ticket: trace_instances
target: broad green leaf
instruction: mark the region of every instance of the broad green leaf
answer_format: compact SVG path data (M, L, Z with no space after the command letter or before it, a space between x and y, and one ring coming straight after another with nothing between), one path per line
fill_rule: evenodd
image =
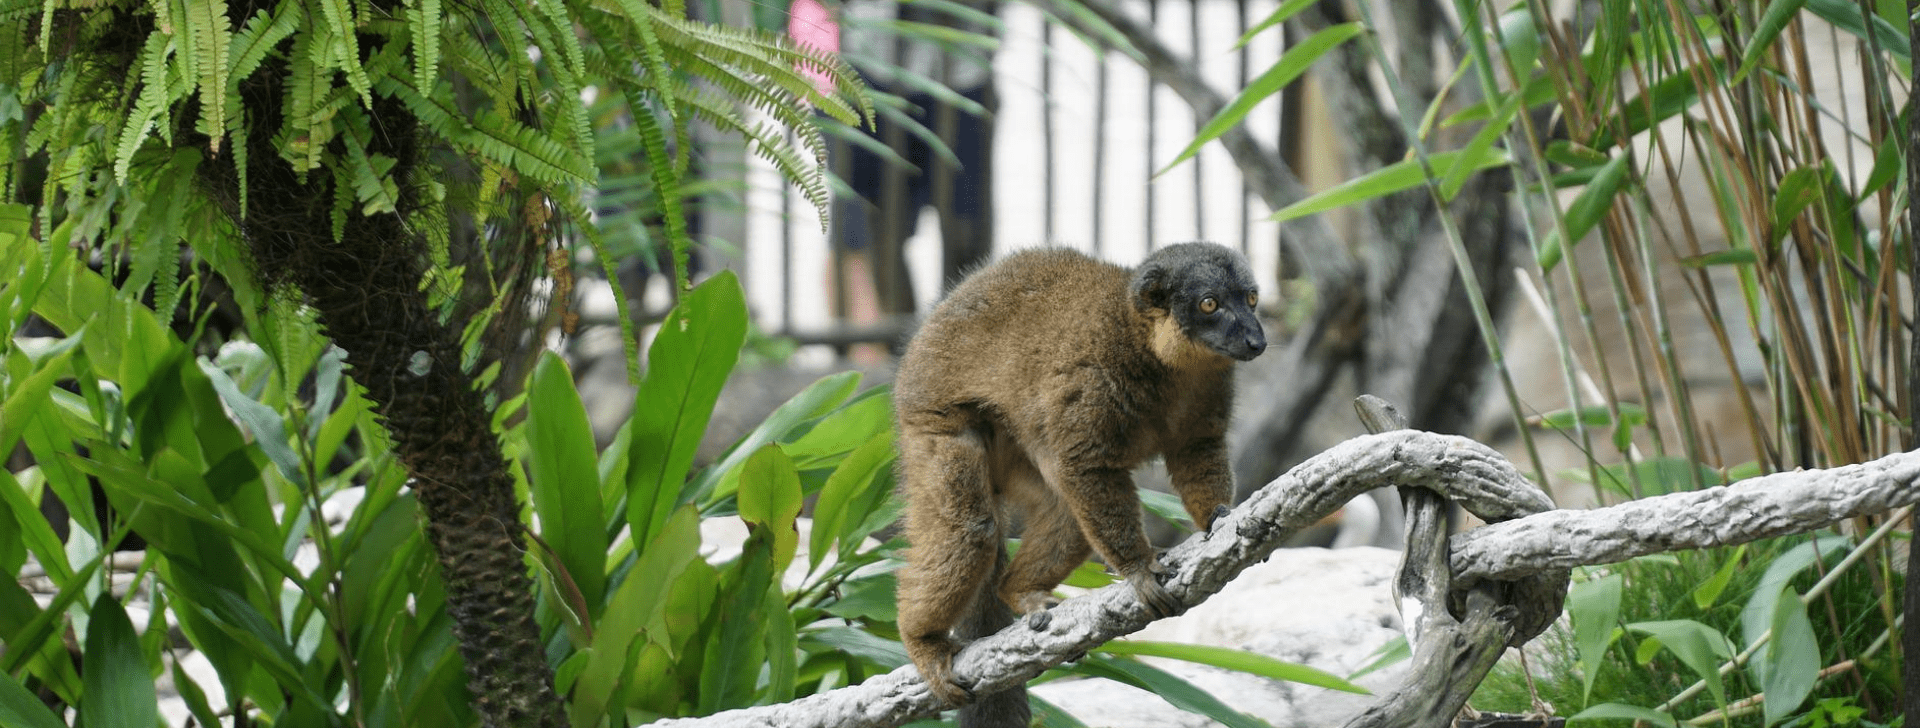
M805 433L792 441L783 444L783 448L795 461L797 467L803 470L819 467L837 461L878 434L892 428L893 411L889 394L890 390L876 388L859 394L838 410L827 416Z
M795 694L799 658L796 628L793 615L787 608L777 571L758 612L758 620L765 625L767 681L756 702L760 704L773 704L791 701Z
M798 537L795 521L803 505L799 475L792 461L778 445L771 444L761 448L743 465L738 499L739 514L756 531L766 530L772 544L770 552L775 573L782 573L796 554Z
M42 412L51 413L50 393L57 382L73 375L68 364L84 337L84 328L56 344L41 355L41 360L30 375L5 384L12 385L3 390L5 399L0 402L0 409L15 415L0 419L0 452L11 452L30 421L39 417Z
M1178 496L1168 493L1144 487L1136 487L1143 509L1183 529L1191 530L1198 525L1192 523L1183 503Z
M1777 39L1784 28L1802 8L1807 0L1773 0L1759 19L1752 36L1745 40L1746 48L1741 65L1730 83L1739 84L1756 67Z
M1800 595L1790 587L1784 587L1778 595L1772 618L1772 640L1752 664L1760 676L1766 697L1765 706L1766 723L1771 726L1796 711L1811 693L1818 679L1822 665L1821 650Z
M1576 652L1576 665L1580 668L1583 679L1583 701L1590 699L1593 682L1605 660L1605 653L1615 637L1623 595L1623 576L1617 572L1602 577L1573 584L1568 591L1567 608L1574 632Z
M1201 147L1238 125L1254 107L1290 83L1327 52L1362 32L1364 28L1358 21L1326 27L1290 48L1267 70L1249 84L1199 130L1195 138L1176 158L1156 172L1157 177L1195 155Z
M1876 14L1869 18L1863 17L1860 4L1847 0L1806 0L1805 7L1837 27L1866 41L1869 23L1880 51L1890 53L1898 62L1909 62L1910 50L1906 35L1888 21Z
M1097 652L1125 655L1144 655L1183 660L1261 676L1277 680L1299 683L1364 695L1372 694L1369 690L1326 672L1304 665L1283 661L1257 653L1215 646L1138 640L1114 640L1098 648Z
M1234 709L1211 694L1174 675L1133 659L1090 655L1068 671L1084 674L1104 677L1152 692L1176 707L1208 718L1232 728L1269 728L1265 722Z
M1623 720L1642 721L1667 728L1677 728L1678 724L1671 715L1645 708L1617 703L1602 703L1588 708L1570 717L1569 725L1582 725L1588 722L1598 722L1604 720Z
M0 725L13 726L20 728L66 728L65 724L51 713L42 702L9 673L0 672Z
M151 728L158 719L157 694L154 682L140 648L139 636L119 602L110 593L102 592L90 610L82 662L85 699L78 705L81 721L89 728Z
M740 556L724 578L725 583L713 624L714 633L707 638L699 683L698 713L705 714L753 703L760 674L768 659L766 636L767 625L760 619L762 607L778 577L773 567L775 543L771 532L761 529L752 529Z
M591 426L567 365L557 354L544 352L535 366L528 386L529 402L525 423L526 457L530 495L544 539L552 546L592 614L599 615L605 594L607 542Z
M1563 248L1576 244L1600 221L1611 208L1613 200L1626 177L1628 156L1623 154L1616 156L1600 168L1593 178L1565 211L1563 219L1565 236L1561 234L1561 227L1549 231L1542 241L1538 255L1538 262L1543 271L1551 271L1560 261L1563 255Z
M894 461L894 435L890 430L877 435L850 453L828 477L816 501L809 546L809 570L817 569L833 541L839 538L845 548L854 527L860 525L868 513L852 511L856 503L870 502L860 496L877 481L876 476Z
M1742 638L1744 646L1752 646L1771 626L1776 609L1776 602L1783 588L1799 573L1812 566L1817 559L1829 561L1848 550L1851 540L1844 536L1824 536L1797 545L1779 554L1768 564L1752 596L1743 608L1741 615Z
M663 607L666 603L669 589L684 570L698 558L699 520L692 508L680 508L664 523L611 594L605 612L594 633L588 661L575 684L571 712L574 725L595 725L611 706L610 702L635 656L634 642L648 642L671 648L664 634Z
M1743 544L1724 558L1724 562L1716 572L1692 592L1695 605L1703 611L1714 604L1730 583L1731 579L1743 562L1747 547Z
M648 371L637 391L631 424L628 471L628 518L635 543L647 543L679 503L693 457L710 418L715 401L735 363L746 337L747 315L742 289L731 271L723 271L686 294L662 324L648 352Z
M1425 174L1417 159L1408 159L1381 168L1318 193L1286 207L1272 215L1269 219L1275 221L1286 221L1407 190L1425 182ZM1465 161L1468 168L1476 171L1504 165L1511 161L1503 150L1489 148L1478 158L1469 157ZM1432 153L1428 159L1434 170L1450 169L1459 161L1463 151Z
M765 444L789 441L795 431L828 414L852 396L861 381L860 372L848 371L822 377L779 406L735 445L717 462L704 469L691 483L689 489L695 502L707 503L711 500L724 476L737 475L736 468ZM731 486L724 490L731 492Z
M811 653L824 653L849 656L868 662L883 671L891 670L907 663L909 659L898 641L881 638L866 629L840 625L811 629L801 635L798 642L801 648Z
M253 438L255 443L279 469L283 477L295 484L306 484L305 468L289 442L289 431L285 420L278 411L245 394L223 370L205 357L198 359L199 368L210 381L212 386Z
M1733 655L1729 641L1717 630L1694 620L1663 620L1633 623L1625 626L1628 630L1652 636L1684 663L1700 678L1705 679L1717 705L1726 705L1725 690L1718 668L1720 663Z

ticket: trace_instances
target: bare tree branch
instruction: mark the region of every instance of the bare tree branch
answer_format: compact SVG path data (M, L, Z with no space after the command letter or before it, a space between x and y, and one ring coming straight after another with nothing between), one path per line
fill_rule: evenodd
M1659 551L1718 546L1816 529L1851 517L1888 510L1920 500L1920 453L1903 453L1866 464L1774 475L1698 492L1675 494L1589 511L1547 511L1451 537L1455 588L1470 588L1474 581L1515 579L1584 564L1608 563ZM1206 534L1197 534L1165 554L1169 591L1191 607L1216 592L1244 568L1265 558L1290 534L1321 519L1354 496L1377 487L1412 486L1430 489L1495 519L1537 511L1541 495L1497 452L1466 438L1413 431L1356 437L1304 462L1253 495ZM1140 629L1150 621L1129 586L1117 584L1062 603L1041 619L1029 618L967 647L955 662L958 675L975 679L977 692L990 693L1024 681L1109 640ZM709 717L659 722L659 726L895 726L942 709L910 665L856 685L782 704L723 712Z
M1730 485L1647 498L1595 510L1556 510L1513 521L1486 526L1452 536L1450 563L1456 578L1469 583L1479 579L1509 580L1529 574L1581 565L1613 563L1648 554L1731 545L1767 538L1810 531L1853 517L1885 512L1920 500L1920 454L1907 451L1862 464L1781 473L1749 479Z

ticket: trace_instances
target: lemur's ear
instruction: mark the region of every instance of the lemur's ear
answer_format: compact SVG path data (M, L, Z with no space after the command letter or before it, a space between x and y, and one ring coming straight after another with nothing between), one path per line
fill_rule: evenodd
M1169 285L1171 273L1165 261L1157 257L1144 261L1135 272L1130 288L1135 308L1143 312L1153 309L1169 310Z

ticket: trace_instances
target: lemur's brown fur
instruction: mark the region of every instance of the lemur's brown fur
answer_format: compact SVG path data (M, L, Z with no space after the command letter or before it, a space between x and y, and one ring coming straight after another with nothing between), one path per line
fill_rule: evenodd
M1252 310L1255 295L1251 276L1239 254L1210 243L1163 248L1134 272L1066 249L1039 249L1015 254L966 278L927 319L900 361L894 393L900 446L899 472L907 498L908 565L899 574L899 628L908 654L937 695L951 703L967 702L972 692L954 679L950 662L965 641L996 631L1013 620L1008 606L1025 613L1046 608L1057 584L1096 549L1158 617L1183 608L1153 576L1160 568L1143 532L1131 471L1149 458L1161 456L1193 522L1205 529L1231 496L1232 482L1225 441L1232 396L1232 364L1257 355L1266 344ZM1022 545L1009 566L1002 546L1008 520L1016 512L1024 526ZM993 720L1024 726L1025 691L1009 691L1019 717Z

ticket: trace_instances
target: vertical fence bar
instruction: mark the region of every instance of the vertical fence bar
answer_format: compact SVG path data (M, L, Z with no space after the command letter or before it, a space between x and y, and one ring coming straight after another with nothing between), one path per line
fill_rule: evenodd
M1239 199L1240 204L1239 247L1243 255L1250 255L1250 244L1252 215L1251 188L1242 176ZM1236 20L1235 38L1244 37L1249 27L1249 0L1235 0ZM1250 53L1243 47L1238 52L1237 75L1237 90L1246 89L1250 80L1249 57Z
M1146 164L1146 173L1147 185L1145 196L1146 249L1149 253L1155 249L1156 196L1153 181L1155 166L1157 114L1157 86L1151 75L1147 73L1146 112L1146 135L1145 152L1142 156ZM1158 0L1146 0L1148 9L1150 27L1158 27L1159 11Z
M1189 162L1193 171L1193 189L1194 239L1205 240L1207 236L1205 220L1204 169L1202 155L1196 153ZM1203 79L1205 75L1202 66L1200 22L1201 6L1200 0L1194 0L1190 3L1189 26L1189 56L1196 70ZM1196 136L1207 120L1200 118L1195 114L1193 131Z
M1101 255L1104 236L1103 230L1105 179L1105 136L1107 128L1109 71L1108 67L1109 55L1103 48L1096 57L1095 126L1093 137L1092 182L1092 231L1091 250L1096 257Z
M1052 56L1054 24L1050 18L1043 21L1041 37L1041 52L1042 140L1045 175L1043 200L1044 204L1044 228L1045 242L1051 245L1055 240L1056 229L1055 222L1056 185L1055 170L1054 127L1053 116L1054 106L1052 68Z

